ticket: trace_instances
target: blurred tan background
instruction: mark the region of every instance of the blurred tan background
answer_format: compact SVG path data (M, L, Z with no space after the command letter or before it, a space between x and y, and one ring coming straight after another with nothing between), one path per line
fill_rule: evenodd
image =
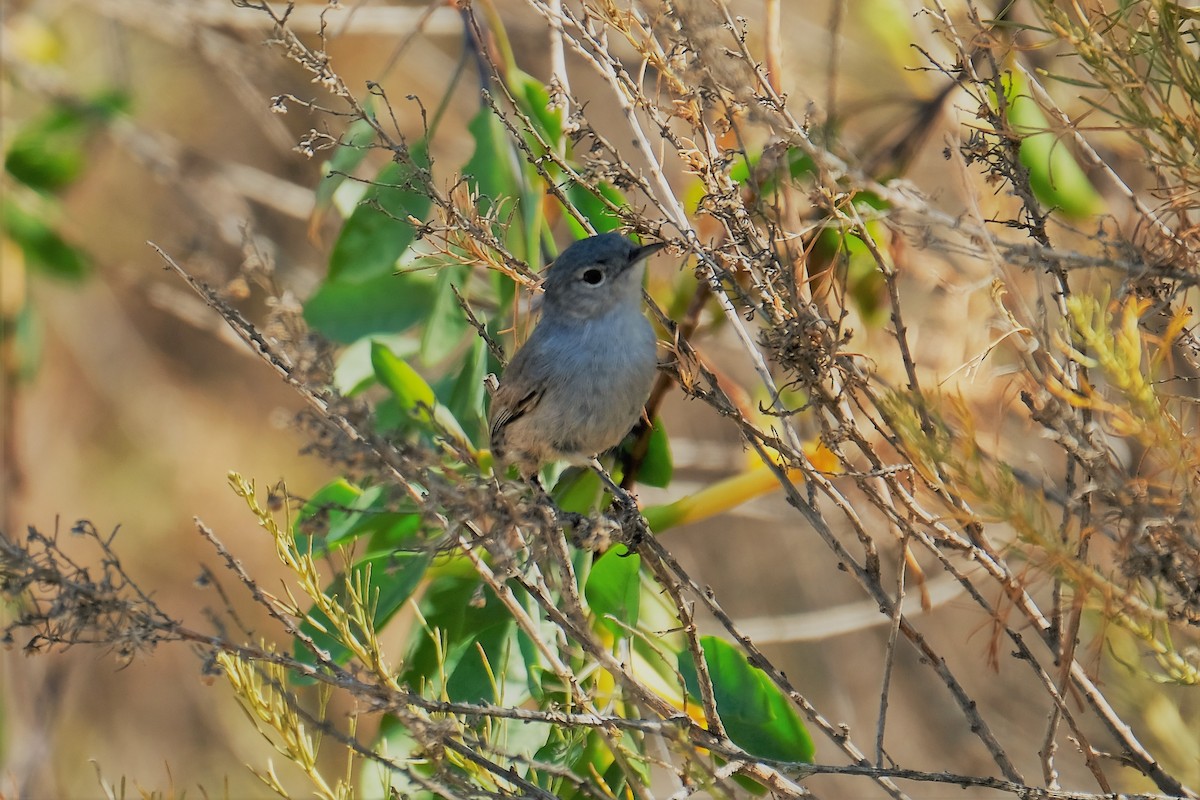
M215 596L194 584L202 563L216 563L192 522L198 515L267 586L276 570L272 546L225 484L230 469L305 496L335 474L330 467L298 454L305 441L292 422L301 404L273 373L229 337L146 244L152 242L217 286L233 279L245 256L243 242L254 237L273 259L277 282L303 299L320 278L336 223L328 219L310 239L308 218L321 164L292 149L305 133L329 122L294 106L286 116L270 112L272 95L318 96L318 89L265 42L270 32L261 15L220 0L8 0L4 7L3 136L44 110L49 97L121 88L133 97L129 118L91 138L84 176L64 194L62 231L91 254L95 271L79 285L27 276L43 343L37 373L3 398L15 426L3 513L6 534L20 537L26 526L66 534L78 518L90 519L101 531L121 527L116 544L128 572L170 613L199 629ZM264 768L272 752L246 722L223 683L203 679L199 661L186 646L161 647L125 666L101 648L26 659L18 644L2 654L0 797L99 797L105 781L212 796L257 797L268 793L245 767ZM767 497L724 517L670 532L665 542L737 619L810 612L850 605L845 634L767 647L768 652L831 720L848 724L860 743L873 742L886 630L816 539L778 497ZM937 75L904 71L919 58L907 48L889 49L861 12L836 15L830 2L784 2L786 88L794 108L837 106L848 147L868 151L912 122L917 103L942 87ZM391 68L386 67L424 7L348 2L329 14L332 63L355 91L380 80L409 134L420 130L410 93L432 108L442 94L463 43L456 12L439 5ZM990 762L939 684L901 647L887 738L889 753L904 765L986 774ZM908 321L930 372L948 376L987 344L959 335L968 317L988 308L986 268L921 259L911 256L906 290L928 296L926 318ZM997 674L987 664L990 621L944 592L927 629L946 631L936 645L978 665L963 674L976 698L991 700L1001 739L1019 742L1042 733L1046 709L1012 702L1028 677L1009 661ZM672 396L664 414L680 470L671 489L642 492L646 503L670 499L746 465L736 430L705 408ZM958 211L961 178L940 155L956 112L949 110L907 175L946 208ZM500 5L523 69L545 79L545 31L538 18L514 0ZM434 152L448 169L465 161L471 142L453 136L478 109L477 82L467 77L456 92ZM967 385L971 402L1000 410L1012 401L984 376ZM827 798L874 787L813 778L812 788ZM742 369L735 349L716 341L705 345L735 375ZM988 792L921 788L920 797L991 797ZM313 31L316 5L300 4L293 28ZM1034 457L1029 430L1014 430L1008 443ZM242 308L261 315L263 293L253 286ZM910 31L927 48L937 44L918 18ZM604 103L589 106L589 118L603 129ZM817 738L818 758L834 759L834 748ZM666 274L679 266L660 259L653 268ZM745 3L752 30L759 3ZM828 64L835 53L839 64L831 84Z

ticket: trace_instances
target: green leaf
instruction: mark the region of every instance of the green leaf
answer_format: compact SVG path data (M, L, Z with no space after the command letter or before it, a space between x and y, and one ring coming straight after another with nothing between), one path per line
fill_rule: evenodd
M580 727L555 726L546 743L534 756L534 761L542 764L567 765L577 774L590 774L587 764L580 764L589 748L589 738L594 735L594 731ZM580 794L573 786L565 781L564 777L552 770L538 770L533 777L538 786L562 800L572 800Z
M377 378L394 396L396 404L408 419L417 421L424 428L431 431L435 428L434 424L457 440L462 446L471 447L470 440L453 414L444 406L437 402L433 388L406 362L397 356L386 346L373 341L371 355L372 364Z
M551 107L549 91L543 83L527 73L516 69L515 74L509 76L509 83L515 88L514 95L518 106L529 118L540 137L554 152L563 153L564 133L561 108ZM531 139L530 144L535 145Z
M372 340L378 341L384 344L394 353L403 358L408 358L417 354L418 346L412 336L390 335L359 339L343 349L337 356L333 373L333 385L343 397L354 397L369 387L377 384L370 356Z
M712 681L718 714L731 740L751 754L760 757L792 762L811 762L815 751L812 740L791 702L763 672L750 664L742 652L732 645L714 636L705 636L700 639L704 656ZM679 669L689 693L696 697L700 696L698 679L690 652L679 652Z
M382 384L392 392L401 408L412 414L429 418L436 403L434 392L427 382L406 362L381 343L372 342L371 359L376 376Z
M918 40L914 27L913 14L906 3L901 0L859 0L846 6L856 15L858 24L856 28L864 31L873 41L869 46L874 58L883 57L890 60L891 73L908 79L910 85L914 90L919 88L918 81L911 76L920 69L919 53L911 43Z
M630 629L636 627L639 615L641 586L639 575L640 557L629 552L622 544L610 549L594 563L584 587L584 593L591 609L617 638L628 638Z
M553 489L553 496L558 507L565 511L585 514L595 510L603 495L604 491L599 476L590 469L571 467L561 474Z
M293 524L293 532L299 552L311 552L318 555L343 547L360 538L370 536L368 553L390 552L408 543L422 527L422 517L415 511L394 508L382 486L376 486L363 490L339 478L323 487L305 503ZM324 534L317 536L309 536L315 521L320 522Z
M70 244L46 222L43 216L36 216L19 207L16 203L10 200L0 204L0 223L5 233L22 251L27 267L31 270L37 270L53 277L71 281L81 280L90 270L89 260L84 252Z
M7 152L5 158L5 168L8 173L25 185L37 190L49 193L56 192L73 182L82 171L86 163L85 155L79 144L55 147L53 141L35 136L18 136Z
M304 316L310 326L330 339L342 343L350 343L374 334L397 333L408 329L424 318L434 298L434 284L425 275L407 274L397 275L385 274L363 282L327 281L305 303Z
M431 204L430 198L419 188L420 171L430 166L423 140L410 149L410 162L389 162L378 174L360 204L346 221L331 252L328 276L329 281L361 283L393 273L400 257L414 240L415 230L408 217L424 219Z
M519 659L510 658L514 645L512 639L515 623L504 605L473 575L443 575L429 586L418 605L426 625L414 627L400 682L416 687L439 689L446 677L446 690L450 699L457 702L497 702L489 671L502 672L497 678L511 685L525 677L512 671L519 668ZM505 697L505 703L520 702L521 698Z
M1069 217L1081 218L1104 212L1105 203L1074 158L1069 148L1051 129L1051 125L1039 106L1029 93L1027 82L1020 73L1013 72L1006 93L1008 104L1008 121L1014 133L1021 137L1019 156L1021 161L1029 171L1030 185L1037 199L1047 205L1058 209Z
M486 392L484 384L487 362L487 349L483 339L476 337L473 341L463 360L463 366L454 383L446 400L446 406L472 437L472 441L481 445L487 437L486 415L484 405Z
M524 223L521 219L519 203L509 211L501 206L508 199L520 199L530 194L520 179L515 155L504 125L484 106L467 125L476 145L473 154L462 170L463 175L479 196L478 206L481 213L499 217L496 232L505 242L511 252L520 253L525 251Z
M342 478L337 478L319 489L306 501L297 514L292 523L292 533L298 550L301 554L308 553L311 549L315 553L324 551L324 537L313 537L309 531L318 526L329 531L347 515L346 510L363 496L362 490Z
M462 174L488 204L481 203L481 212L496 207L501 200L522 195L522 188L516 178L514 152L507 138L507 130L489 108L483 107L468 124L467 128L475 143L475 148L471 157L462 169Z
M420 357L424 364L431 365L441 361L458 348L468 328L468 322L453 293L452 287L464 285L469 271L464 265L452 265L439 268L434 290L433 302L427 311L421 343Z
M886 290L886 283L875 259L867 245L859 235L839 228L830 227L822 230L817 234L810 253L811 263L818 265L836 265L852 300L867 323L877 326L883 324L890 318ZM879 220L867 220L866 225L867 230L877 242L889 234ZM856 206L859 198L855 197Z
M388 622L409 598L424 576L432 557L425 553L382 553L369 556L357 562L350 570L352 584L348 584L346 575L339 575L325 591L326 596L345 601L348 585L365 584L367 601L371 606L372 629L377 632ZM352 654L345 644L335 635L332 623L328 617L314 607L308 612L314 621L306 619L300 629L310 636L318 647L326 651L335 663L345 664ZM305 663L315 663L315 657L297 640L294 646L295 657ZM351 634L358 638L365 638L366 632L352 626ZM296 683L311 683L308 679Z
M621 223L619 216L602 200L588 188L578 183L573 182L566 188L566 196L573 206L588 220L598 233L610 232L618 228ZM623 194L609 184L603 182L598 185L600 194L621 208L626 204ZM567 213L566 217L569 227L576 238L583 238L589 234L571 215Z
M673 461L669 445L668 437L660 418L656 417L653 423L646 456L637 474L637 479L641 484L660 488L664 488L669 485L673 475Z
M347 177L365 158L375 137L375 129L369 121L360 118L348 126L332 156L325 162L322 177L315 190L315 208L324 209L329 207L336 189L345 181Z
M107 92L83 103L61 102L45 114L23 127L14 137L5 155L5 169L13 177L31 188L46 193L57 192L75 180L86 165L84 146L86 137L94 128L128 107L128 96L120 92Z

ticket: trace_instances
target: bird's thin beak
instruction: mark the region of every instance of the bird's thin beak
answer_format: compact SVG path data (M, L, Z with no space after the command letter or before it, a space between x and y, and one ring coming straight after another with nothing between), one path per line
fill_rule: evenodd
M666 242L655 242L640 247L634 251L630 259L630 263L633 264L643 260L656 253L666 247Z

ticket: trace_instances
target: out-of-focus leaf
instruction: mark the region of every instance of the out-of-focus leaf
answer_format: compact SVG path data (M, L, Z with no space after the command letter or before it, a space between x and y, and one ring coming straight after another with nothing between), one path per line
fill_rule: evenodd
M5 169L12 176L29 187L45 192L55 192L74 181L82 171L87 159L80 145L56 147L49 141L33 136L20 136L10 147L5 156Z
M1008 121L1014 133L1021 137L1019 156L1021 161L1029 171L1030 184L1037 199L1044 204L1056 208L1069 217L1081 218L1104 212L1105 202L1094 188L1066 145L1051 129L1050 123L1035 100L1031 97L1027 83L1019 72L1014 71L1006 91L1008 106Z
M550 106L550 97L548 89L543 83L527 73L517 70L508 79L519 107L530 119L542 140L555 152L563 154L563 131L562 112L560 108Z
M429 164L425 143L421 141L410 149L410 162L389 162L378 174L360 204L346 221L331 252L327 281L333 282L361 283L388 275L394 271L398 260L415 238L415 230L408 217L424 219L432 202L414 183L418 178L420 170L428 168Z
M324 166L323 175L315 191L315 208L322 210L327 209L331 203L334 193L346 178L363 160L369 151L369 145L374 141L375 131L370 122L360 119L348 126L338 146Z
M637 481L645 485L664 488L669 485L673 475L673 460L670 449L668 437L660 418L656 417L653 423L646 456L637 474Z
M304 305L304 317L310 326L332 340L343 343L350 343L374 334L397 333L408 329L423 319L433 301L435 289L432 281L422 274L413 273L398 275L384 274L364 282L331 281L323 284Z
M95 127L128 107L128 96L119 92L109 92L98 96L85 104L58 104L44 115L25 126L13 139L5 155L5 168L8 173L27 186L45 193L57 192L76 179L86 164L86 156L83 148L87 134Z
M524 253L526 246L525 226L532 218L527 204L540 202L540 196L536 197L524 186L514 150L505 126L484 106L468 124L475 146L472 156L462 170L462 174L478 195L478 206L481 213L495 217L498 222L495 230L512 253ZM517 200L517 205L506 202L513 199Z
M918 60L919 54L911 44L919 38L913 29L914 15L908 6L901 0L856 0L856 2L847 4L846 8L854 13L859 25L872 36L878 47L873 49L880 51L892 62L891 74L905 77L915 90L925 83L916 73L921 64Z
M15 202L0 203L0 220L4 233L22 250L27 268L61 279L76 281L85 277L90 268L89 260L84 252L70 244L43 219L24 210Z
M15 318L15 323L10 335L15 357L15 372L20 379L27 381L33 378L41 362L42 344L42 335L35 306L28 302L21 309Z
M59 33L37 14L32 8L22 13L8 13L5 26L6 44L17 63L27 63L45 67L60 63L63 55L64 43Z
M604 773L602 780L613 797L624 797L634 795L627 788L631 772L639 779L642 786L650 785L651 778L649 765L645 758L631 758L622 763L612 763ZM627 752L638 752L637 748L641 745L626 731L622 736L624 743L624 748L629 748Z
M577 183L571 183L566 190L566 196L595 229L598 234L616 230L620 225L620 218L603 201L587 188ZM598 187L601 194L619 207L625 206L625 199L621 192L607 183L601 182ZM569 227L576 238L582 238L590 234L568 213L566 217Z
M748 752L759 757L795 762L811 762L814 754L813 743L802 721L789 700L759 669L751 665L741 651L723 640L713 636L701 637L701 644L713 686L717 711L730 739ZM699 697L699 683L690 653L684 650L679 655L678 668L692 697Z
M367 591L365 601L372 606L372 628L377 632L391 619L412 594L424 576L431 559L427 553L380 553L363 558L352 566L349 585L345 575L338 576L324 593L344 604L349 586L361 582ZM310 636L318 647L326 651L336 663L343 664L349 660L351 652L335 634L334 626L329 617L314 608L308 613L315 621L305 620L300 629ZM295 657L302 662L312 664L315 660L313 655L297 640L294 646ZM366 633L352 625L350 633L357 638L365 637ZM310 683L307 679L297 683Z
M482 339L476 337L462 362L463 365L446 399L446 405L452 414L457 418L476 444L482 444L487 435L486 417L484 408L485 388L484 383L487 361L487 348Z
M783 154L775 152L771 160L764 162L764 152L754 152L740 156L730 169L730 178L737 183L745 185L760 195L771 195L777 190L782 179L787 178L794 180L813 175L815 171L815 165L811 157L798 147L790 147ZM691 198L693 205L698 205L702 195L698 194ZM703 183L696 187L696 191L703 192Z
M610 549L594 563L584 586L584 593L591 609L606 627L618 638L625 638L637 624L639 614L641 586L639 577L640 557L636 554L631 554L622 544Z
M463 286L468 274L467 267L459 264L439 268L435 285L432 305L428 309L424 322L420 356L423 363L427 365L435 364L448 356L459 346L468 328L468 322L453 293L452 287Z
M462 169L463 175L487 202L480 209L485 212L498 206L503 199L521 196L522 187L517 179L515 156L507 138L507 132L503 125L488 108L482 108L468 124L468 131L474 140L475 148L471 157Z
M818 233L810 251L809 263L814 272L835 264L844 265L844 271L839 272L849 294L865 321L873 326L883 324L888 318L887 309L886 283L875 259L865 242L854 233L834 228L826 228ZM865 227L882 249L890 233L878 220L868 220Z

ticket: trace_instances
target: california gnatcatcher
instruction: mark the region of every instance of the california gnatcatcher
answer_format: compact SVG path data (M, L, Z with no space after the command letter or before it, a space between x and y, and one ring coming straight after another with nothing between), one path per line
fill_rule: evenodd
M638 246L620 234L606 233L574 242L552 263L545 278L540 322L509 364L493 396L489 417L492 453L499 465L514 464L525 478L533 476L542 465L555 460L580 465L619 443L637 422L651 389L657 365L655 333L640 309L644 259L664 247L662 243Z

